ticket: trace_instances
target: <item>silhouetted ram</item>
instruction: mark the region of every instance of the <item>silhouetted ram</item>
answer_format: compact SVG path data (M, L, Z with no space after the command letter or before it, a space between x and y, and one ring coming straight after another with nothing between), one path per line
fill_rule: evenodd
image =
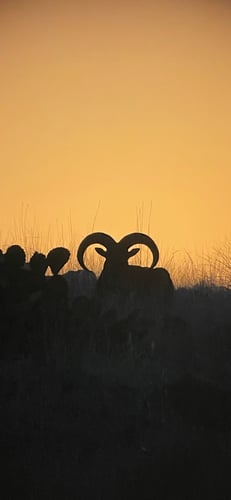
M77 254L77 258L81 266L85 269L87 269L84 259L85 252L90 245L98 243L106 248L96 247L95 249L98 254L102 256L106 259L101 274L98 279L97 288L97 293L103 297L111 293L115 293L123 297L133 296L135 301L143 305L147 300L158 307L169 307L172 301L174 292L174 286L168 271L163 268L154 268L159 260L159 252L155 243L150 237L145 234L137 232L126 235L118 243L110 235L100 232L96 232L85 237L80 244ZM143 267L135 265L129 265L128 260L139 252L140 248L131 248L133 245L142 244L147 246L152 253L152 262L150 267Z

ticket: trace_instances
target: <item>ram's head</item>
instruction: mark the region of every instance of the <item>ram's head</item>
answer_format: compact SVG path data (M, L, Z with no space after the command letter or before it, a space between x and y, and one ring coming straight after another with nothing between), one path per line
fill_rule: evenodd
M159 251L154 241L146 234L137 232L131 233L125 236L117 243L110 235L100 232L95 232L85 237L80 244L77 254L77 258L80 264L84 269L88 269L84 260L84 255L89 245L98 244L102 245L105 249L99 247L95 247L96 252L105 258L104 269L117 269L118 271L125 266L127 266L129 258L135 255L139 252L140 248L130 248L135 245L140 244L146 245L152 252L152 262L149 268L153 268L157 263L159 259Z

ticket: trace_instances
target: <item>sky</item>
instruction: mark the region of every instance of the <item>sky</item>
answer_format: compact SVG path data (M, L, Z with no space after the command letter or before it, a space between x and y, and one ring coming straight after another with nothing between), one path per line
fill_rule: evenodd
M231 149L231 3L223 0L130 1L50 0L7 0L0 3L0 174L0 247L26 236L28 245L32 248L39 232L46 241L49 231L57 235L57 243L67 243L71 231L80 239L93 230L107 232L117 239L127 233L139 230L149 233L161 248L177 250L186 249L190 252L214 245L230 233Z

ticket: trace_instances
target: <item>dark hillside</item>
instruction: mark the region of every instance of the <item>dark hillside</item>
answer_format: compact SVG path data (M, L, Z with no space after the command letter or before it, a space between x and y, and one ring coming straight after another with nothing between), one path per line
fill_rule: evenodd
M43 294L35 293L30 301L18 297L12 301L1 297L1 348L0 377L2 488L5 492L4 499L24 498L33 500L48 499L124 499L228 500L231 496L230 476L231 442L231 293L228 289L201 286L176 290L173 307L166 315L144 316L141 311L129 311L118 316L119 306L115 299L102 309L96 301L85 297L77 298L70 307L66 297L66 288L61 276L54 276Z

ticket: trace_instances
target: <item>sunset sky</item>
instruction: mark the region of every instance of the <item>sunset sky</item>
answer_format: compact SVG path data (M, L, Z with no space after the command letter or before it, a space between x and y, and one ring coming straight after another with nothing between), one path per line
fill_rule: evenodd
M223 0L195 1L118 0L114 1L78 0L6 0L0 2L0 166L1 172L0 195L0 248L5 242L14 243L15 226L26 213L25 232L40 231L45 236L49 228L62 227L67 243L71 220L73 231L81 238L93 230L109 232L115 239L135 230L148 231L160 247L179 250L186 247L189 251L213 245L231 233L231 3Z

